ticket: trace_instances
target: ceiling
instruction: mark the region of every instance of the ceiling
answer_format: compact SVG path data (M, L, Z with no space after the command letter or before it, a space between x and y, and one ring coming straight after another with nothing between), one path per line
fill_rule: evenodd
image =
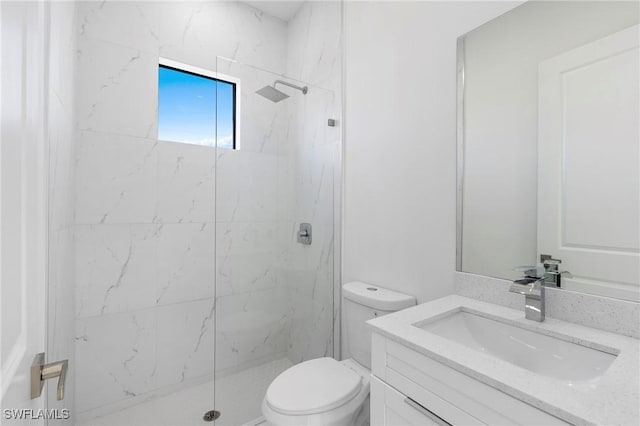
M304 2L299 0L279 1L245 1L245 3L253 7L262 11L267 14L278 18L286 22L287 22L294 17Z

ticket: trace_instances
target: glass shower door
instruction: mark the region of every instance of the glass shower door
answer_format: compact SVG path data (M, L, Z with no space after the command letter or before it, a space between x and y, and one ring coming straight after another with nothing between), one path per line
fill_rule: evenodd
M260 406L268 386L277 375L298 362L324 356L333 356L334 302L334 178L340 139L337 130L327 125L334 107L334 92L238 62L217 58L218 79L235 84L235 116L224 115L219 112L229 100L229 93L218 92L215 223L216 227L216 276L215 385L216 407L222 414L216 424L225 425L254 424L261 416ZM301 224L309 224L308 244L297 241Z

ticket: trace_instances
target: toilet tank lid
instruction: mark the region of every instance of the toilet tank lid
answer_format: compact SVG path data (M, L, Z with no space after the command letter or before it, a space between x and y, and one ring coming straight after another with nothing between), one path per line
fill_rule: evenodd
M343 297L357 303L371 308L386 311L396 311L416 305L416 301L415 297L387 289L374 285L358 281L343 284Z

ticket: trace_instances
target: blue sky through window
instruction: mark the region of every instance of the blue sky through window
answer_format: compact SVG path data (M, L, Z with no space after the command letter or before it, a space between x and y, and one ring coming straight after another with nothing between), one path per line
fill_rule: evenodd
M159 66L159 82L158 139L163 140L215 147L218 140L217 147L233 149L234 145L234 84L188 73L165 67Z

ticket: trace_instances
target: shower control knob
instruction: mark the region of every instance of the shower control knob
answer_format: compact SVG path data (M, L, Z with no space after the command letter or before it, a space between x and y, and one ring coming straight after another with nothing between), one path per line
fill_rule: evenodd
M312 228L311 224L307 223L301 223L300 226L299 230L297 234L297 242L302 244L305 245L310 245L312 241Z

